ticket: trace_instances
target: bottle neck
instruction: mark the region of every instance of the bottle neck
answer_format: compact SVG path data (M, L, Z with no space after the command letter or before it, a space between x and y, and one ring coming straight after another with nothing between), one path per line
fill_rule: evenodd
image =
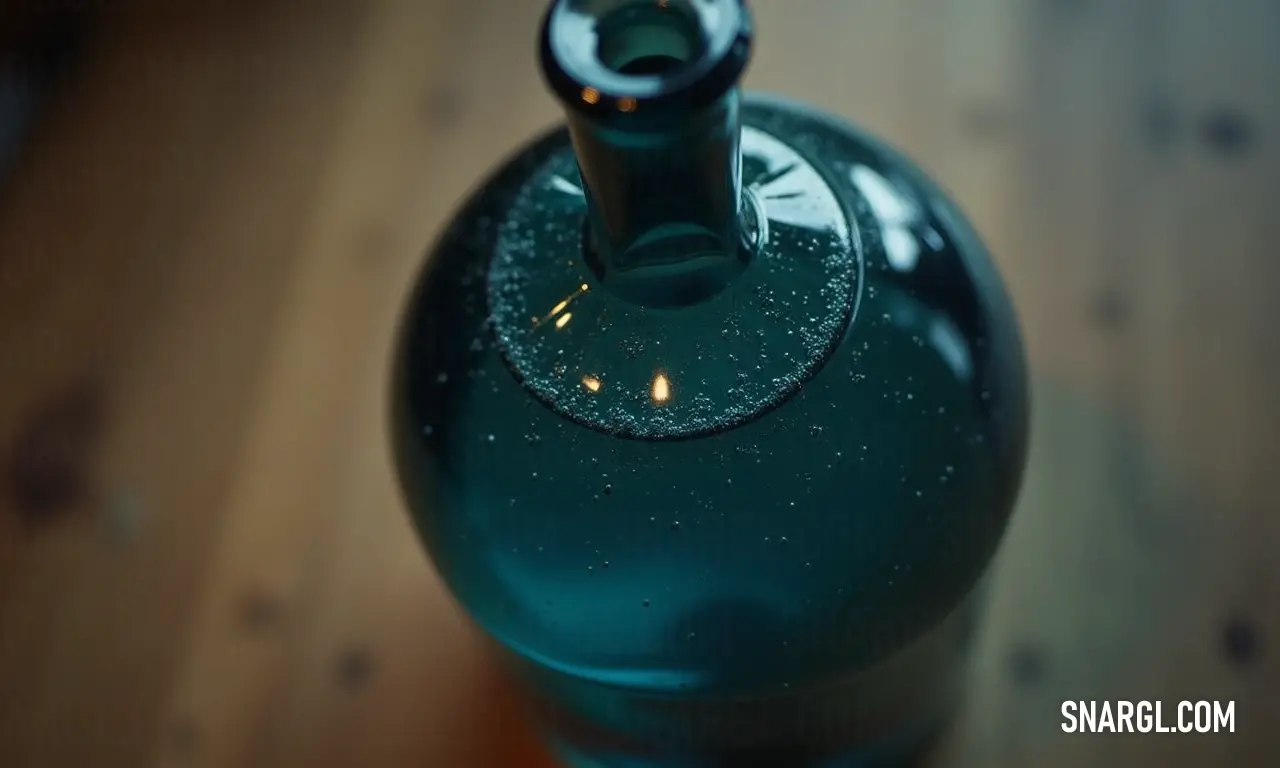
M611 124L568 110L568 122L588 205L587 248L594 268L605 282L646 295L634 297L647 303L682 304L697 301L721 289L725 281L738 273L749 254L742 231L740 91L734 87L710 105L683 113L670 113L650 120Z
M741 171L741 96L737 85L749 58L752 25L741 0L555 0L547 13L542 40L542 65L550 87L563 103L588 205L584 248L587 259L604 285L632 301L653 306L679 306L697 302L719 291L742 270L751 250L743 241Z

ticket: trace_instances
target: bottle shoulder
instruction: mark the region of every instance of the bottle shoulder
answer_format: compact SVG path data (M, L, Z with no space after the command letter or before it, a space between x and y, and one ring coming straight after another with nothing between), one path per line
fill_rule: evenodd
M517 379L561 414L615 435L645 439L686 438L720 431L758 417L790 397L856 334L875 336L878 325L917 324L913 335L940 338L958 365L964 360L955 350L968 348L967 365L986 372L985 401L1015 422L1026 419L1025 365L1016 315L985 247L951 199L916 165L882 141L826 113L768 95L751 94L743 103L743 175L745 203L763 246L750 274L726 295L681 312L645 311L602 291L583 255L585 205L567 132L562 126L549 129L500 166L473 194L439 240L420 279L419 294L436 284L481 316ZM666 343L661 358L683 358L685 399L657 409L610 402L615 390L605 385L602 369L637 380L624 400L650 400L663 370L654 348ZM741 357L722 350L725 338L747 338L767 353L742 379ZM944 332L918 318L932 314L946 319ZM734 387L730 372L746 385ZM740 401L729 405L725 391Z

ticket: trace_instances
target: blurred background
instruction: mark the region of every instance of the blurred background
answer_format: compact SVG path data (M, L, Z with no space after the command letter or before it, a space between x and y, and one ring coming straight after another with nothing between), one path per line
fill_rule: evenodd
M8 768L67 766L348 766L516 768L549 766L414 539L388 470L383 398L392 328L425 248L458 201L490 166L558 116L537 72L533 46L542 0L369 0L365 2L20 0L0 10L0 764ZM809 101L884 135L930 170L967 210L995 253L1020 311L1035 380L1032 462L1021 504L998 564L970 705L934 764L962 766L1279 766L1280 505L1275 490L1280 377L1274 315L1280 270L1274 227L1280 217L1280 1L1258 0L755 0L760 42L747 85ZM1064 735L1059 707L1064 700L1235 700L1234 735Z

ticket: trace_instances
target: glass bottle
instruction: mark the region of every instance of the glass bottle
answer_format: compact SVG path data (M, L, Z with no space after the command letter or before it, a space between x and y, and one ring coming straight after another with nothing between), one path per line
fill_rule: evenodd
M501 165L466 201L429 256L403 320L394 374L392 428L399 478L418 531L442 578L524 684L549 740L571 765L637 768L777 765L790 767L892 764L937 734L957 700L980 581L1002 536L1020 485L1028 431L1024 362L1016 318L988 255L960 212L914 165L877 139L820 112L781 99L742 95L737 84L748 62L753 27L742 0L558 0L548 9L541 35L541 65L568 123L535 140Z

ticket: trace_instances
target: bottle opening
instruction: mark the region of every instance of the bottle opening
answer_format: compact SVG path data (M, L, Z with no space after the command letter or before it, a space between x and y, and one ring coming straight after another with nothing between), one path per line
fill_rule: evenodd
M704 56L707 51L706 38L697 19L678 3L637 2L613 11L597 22L597 55L602 63L611 70L620 74L634 76L660 76L673 74Z
M634 112L650 116L712 106L735 88L749 61L752 35L750 15L743 0L553 0L544 19L540 45L540 61L549 86L570 110L599 121Z

